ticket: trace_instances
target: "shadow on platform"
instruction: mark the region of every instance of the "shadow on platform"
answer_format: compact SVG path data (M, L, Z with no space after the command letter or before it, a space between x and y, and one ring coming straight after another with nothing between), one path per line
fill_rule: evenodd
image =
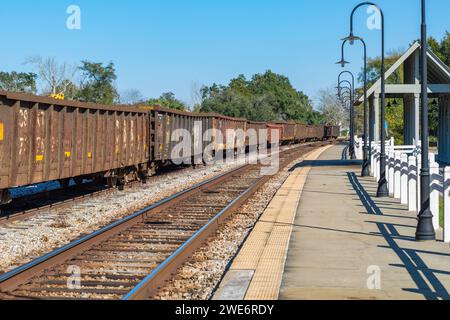
M385 248L393 250L404 265L391 265L392 267L405 268L418 288L403 288L402 290L423 295L426 299L431 300L444 299L449 300L450 296L445 286L439 280L435 274L442 274L446 275L450 274L448 271L431 269L427 266L424 260L419 255L419 253L425 253L431 255L441 255L450 256L444 253L411 249L412 248L401 248L395 240L405 241L414 241L414 237L402 236L398 231L395 224L388 223L375 222L380 232L373 235L382 235L388 244ZM366 191L359 181L355 173L347 173L350 182L367 211L367 214L384 216L383 212L377 204Z
M361 166L363 161L359 160L315 160L313 161L303 161L297 164L290 169L290 173L291 172L299 168L306 167L335 167L356 166Z

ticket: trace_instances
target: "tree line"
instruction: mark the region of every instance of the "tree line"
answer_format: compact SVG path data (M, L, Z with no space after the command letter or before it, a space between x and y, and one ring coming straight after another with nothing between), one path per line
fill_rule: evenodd
M210 86L203 86L198 91L198 102L190 108L187 104L176 98L172 92L163 93L160 97L147 99L137 90L127 90L120 95L115 85L117 77L115 67L113 62L105 64L85 60L78 66L74 67L64 63L59 63L53 58L44 59L38 56L27 59L26 64L33 66L34 72L0 72L0 90L36 94L49 96L60 95L66 99L110 105L115 104L137 104L158 105L168 108L180 110L189 110L205 112L214 112L233 117L245 118L255 121L300 121L305 123L316 124L322 123L326 120L321 113L314 110L312 104L308 96L294 88L287 77L275 73L269 70L262 74L257 74L248 80L243 74L231 80L228 85L219 85L214 83Z
M255 75L248 81L244 75L240 75L236 78L231 80L228 85L222 85L214 84L210 86L206 86L201 89L201 96L202 100L201 104L197 105L196 109L203 112L216 112L228 116L248 119L254 121L299 121L304 123L315 124L323 123L324 119L321 113L314 110L312 103L306 94L295 89L287 77L268 70L264 73Z

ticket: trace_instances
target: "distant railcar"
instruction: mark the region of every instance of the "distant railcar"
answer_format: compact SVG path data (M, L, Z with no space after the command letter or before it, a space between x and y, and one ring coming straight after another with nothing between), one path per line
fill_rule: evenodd
M284 136L284 126L280 124L274 123L267 123L267 127L268 131L267 135L268 139L268 143L271 144L278 142L279 143L281 142Z
M205 115L206 116L212 118L212 139L214 146L214 151L217 152L236 149L241 149L245 148L245 134L247 126L247 120L245 119L234 118L220 115L218 114L210 113Z
M309 125L307 127L306 125L307 135L307 139L305 140L312 141L323 140L324 136L324 128L323 126Z
M266 141L263 142L259 140L263 135L263 130L267 130L267 123L263 122L247 121L247 126L246 143L246 147L249 147L250 143L250 136L254 134L256 134L256 138L254 142L252 142L257 144L266 143L268 140L266 135ZM250 134L248 133L251 132Z
M290 143L294 142L295 138L296 124L295 122L278 122L277 124L283 127L282 135L280 138L280 140L283 144Z
M150 147L150 166L153 174L158 167L168 162L181 163L193 163L194 159L197 162L202 159L202 152L209 143L204 134L213 127L213 118L204 114L188 112L164 108L157 106L141 107L144 110L148 110L150 117L149 123L150 127L149 145ZM181 142L188 142L190 148L188 151L186 145L182 148L175 149Z
M321 141L324 140L324 126L322 125L316 125L315 128L315 140Z
M298 142L302 142L307 140L308 138L308 134L307 125L299 123L296 124L295 135L295 141Z
M2 203L9 201L7 189L50 181L59 180L62 185L67 185L71 177L80 182L84 178L106 178L111 184L118 179L124 182L132 176L136 177L141 174L145 174L149 157L147 141L148 137L149 119L146 111L126 106L105 106L15 93L0 92L0 191Z
M340 135L340 126L325 126L324 129L324 138L327 139L337 139Z

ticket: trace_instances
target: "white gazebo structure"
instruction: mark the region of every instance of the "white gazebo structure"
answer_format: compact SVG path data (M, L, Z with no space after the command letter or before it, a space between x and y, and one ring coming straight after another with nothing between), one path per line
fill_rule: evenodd
M420 77L420 42L415 42L387 71L385 77L386 81L397 71L403 66L404 84L386 84L386 98L403 99L404 111L404 140L406 145L420 145L420 96L421 92ZM439 156L438 160L444 163L450 164L450 69L430 50L428 50L428 93L430 98L438 99L440 113L439 114ZM372 120L369 124L369 136L372 142L380 143L380 111L381 79L379 79L367 92L369 104L369 110ZM359 104L363 103L363 96L355 103Z

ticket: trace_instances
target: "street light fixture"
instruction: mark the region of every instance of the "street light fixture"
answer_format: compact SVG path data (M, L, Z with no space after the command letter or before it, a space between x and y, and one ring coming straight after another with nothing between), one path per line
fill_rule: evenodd
M350 112L350 148L349 146L350 157L353 161L356 157L354 146L354 91L355 87L354 84L355 82L353 73L349 71L343 71L339 74L338 79L338 86L340 87L342 82L348 82L350 85L350 92L351 90L350 97L351 101ZM345 74L349 74L351 77L352 81L351 83L346 80L341 80L341 76Z
M429 157L429 142L428 103L427 54L428 49L427 40L426 11L426 5L425 0L421 0L422 8L421 41L421 82L422 126L422 154L421 183L421 209L418 218L418 222L416 234L416 241L432 241L436 239L436 235L432 221L433 219L433 215L430 209L430 180Z
M368 133L368 126L367 121L368 119L367 114L368 110L367 101L367 47L365 42L362 38L353 36L348 39L344 39L342 43L341 52L341 61L337 62L343 67L345 67L346 62L344 58L344 48L347 41L350 41L350 43L354 43L354 41L359 41L363 44L364 58L364 135L363 158L363 163L361 176L364 177L370 176L370 168L371 162L370 164L371 152L371 141L369 141L369 147L367 143L369 134Z
M352 44L357 40L361 39L353 34L353 18L355 13L360 7L365 6L374 6L380 12L381 18L381 87L381 115L382 127L384 128L386 119L386 110L385 77L385 20L383 12L379 6L372 2L362 2L355 7L352 11L350 18L350 35L342 40L348 40ZM384 129L381 132L380 173L380 178L377 193L377 197L388 197L389 194L386 176L386 147L385 143L386 139L386 134Z
M348 100L352 99L351 98L351 95L350 90L352 90L347 87L343 87L342 89L348 89L344 91L343 90L343 94L339 96L340 101L343 103L345 99Z

